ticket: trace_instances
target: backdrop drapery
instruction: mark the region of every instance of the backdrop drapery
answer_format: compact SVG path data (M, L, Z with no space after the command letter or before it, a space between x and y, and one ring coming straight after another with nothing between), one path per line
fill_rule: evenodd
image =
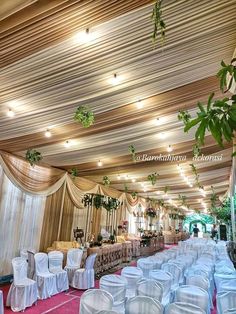
M51 246L54 241L59 240L70 241L73 237L72 229L78 226L85 230L86 218L86 210L82 202L83 196L87 193L96 193L120 199L122 204L116 214L118 222L127 219L138 204L145 205L145 199L135 197L134 200L131 195L96 183L81 177L72 178L66 171L40 164L33 167L24 159L2 151L0 151L0 241L1 245L0 256L0 276L11 274L11 262L12 258L19 255L21 249L26 248L31 248L45 251L47 247ZM90 231L96 233L104 222L101 211L94 211L92 219L95 224Z

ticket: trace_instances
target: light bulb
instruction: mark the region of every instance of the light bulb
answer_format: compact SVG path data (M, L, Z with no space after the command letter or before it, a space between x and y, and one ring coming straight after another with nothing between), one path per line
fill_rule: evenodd
M125 177L125 180L128 180L129 176L127 174Z
M111 84L114 85L118 85L120 83L121 79L122 78L115 73L112 78L111 80Z
M170 144L167 149L168 152L172 152L173 150L173 149Z
M50 136L51 138L51 133L49 129L47 129L45 133L45 136L49 138Z
M118 173L117 179L120 180L121 180L121 177Z
M7 113L8 117L12 117L10 118L14 117L15 114L13 110L11 109L9 109Z
M67 148L71 146L71 144L69 140L67 140L64 144L65 147Z
M137 101L136 105L138 109L142 109L144 105L142 100L138 100L138 103Z
M134 177L132 180L133 183L137 181L136 180Z
M160 139L164 139L167 138L167 133L162 132L158 134L158 136Z
M101 160L99 160L97 164L100 168L103 164Z
M80 32L76 34L75 33L74 40L76 43L80 43L85 44L90 42L95 38L94 33L91 33L88 27L85 31Z

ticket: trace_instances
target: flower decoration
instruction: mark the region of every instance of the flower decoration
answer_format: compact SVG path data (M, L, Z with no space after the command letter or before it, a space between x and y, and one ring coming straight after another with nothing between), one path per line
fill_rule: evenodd
M156 215L156 209L155 209L151 207L147 208L145 212L146 216L152 217L152 218L156 217L157 213Z

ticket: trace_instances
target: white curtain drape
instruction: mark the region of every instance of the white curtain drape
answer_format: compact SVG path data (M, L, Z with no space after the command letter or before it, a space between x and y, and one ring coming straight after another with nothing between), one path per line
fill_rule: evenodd
M46 197L38 196L33 196L25 194L14 185L11 182L4 173L2 168L0 165L0 220L1 224L0 231L0 276L12 273L11 261L13 257L19 256L20 250L24 248L32 248L38 251L44 212Z

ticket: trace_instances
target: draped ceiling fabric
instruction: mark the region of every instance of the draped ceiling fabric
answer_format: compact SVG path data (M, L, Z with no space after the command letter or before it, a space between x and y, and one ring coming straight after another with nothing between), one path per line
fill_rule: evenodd
M189 166L192 161L192 147L195 143L193 129L185 135L182 124L177 118L178 109L187 109L195 116L197 100L205 102L211 92L215 90L215 97L221 96L215 75L222 59L229 63L236 45L236 0L220 1L168 0L164 2L163 13L167 25L166 42L162 48L158 43L154 49L151 37L153 26L150 18L153 2L148 0L46 1L39 1L0 21L0 41L1 45L0 72L0 149L22 157L28 148L37 148L44 156L43 162L60 169L51 170L50 183L47 169L44 182L39 176L34 191L46 195L51 185L51 192L55 192L66 181L68 195L75 206L82 208L81 197L87 191L107 194L106 188L101 185L103 176L107 175L110 179L112 188L109 193L125 200L130 211L137 205L135 200L123 193L125 184L130 192L137 191L141 197L163 197L165 185L170 187L169 196L176 201L179 193L188 196L187 203L192 207L203 208L199 202L200 194L196 186L190 189L181 178L176 168L177 162L153 161L132 162L128 149L129 144L135 145L138 155L153 155L166 154L167 145L172 145L174 154L186 156L186 160L180 164L194 186L194 177ZM195 162L200 176L199 178L207 193L205 203L210 205L211 187L213 185L217 194L222 195L228 190L231 165L232 143L226 144L224 148L219 148L208 133L203 151L204 155L222 155L222 160L211 162L203 161ZM92 127L85 129L73 121L74 111L80 105L87 105L94 111L96 120ZM92 38L91 43L82 43L77 33L82 34L87 27ZM73 180L63 172L74 167L78 169L81 178ZM147 179L147 175L155 172L159 174L157 184L153 187ZM114 86L110 82L115 72L120 79L120 83ZM16 114L12 120L5 114L10 106ZM29 187L22 184L24 177L20 174L19 180L24 190L30 192ZM49 138L44 137L44 133L49 127L53 135ZM143 100L143 109L137 109L137 100ZM63 143L69 139L71 146L66 148ZM103 167L96 166L99 159L103 162ZM7 166L9 178L13 170ZM166 138L159 137L164 131ZM33 172L39 171L37 165ZM121 180L116 177L119 173Z

